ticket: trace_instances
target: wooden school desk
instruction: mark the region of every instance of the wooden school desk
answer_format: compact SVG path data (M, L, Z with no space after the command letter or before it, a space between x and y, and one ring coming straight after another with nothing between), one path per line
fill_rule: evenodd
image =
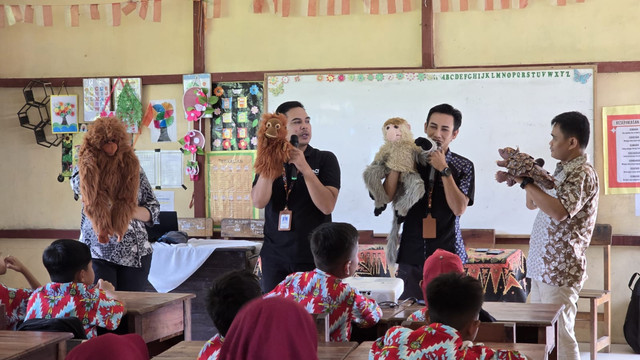
M191 340L191 300L196 295L189 293L165 293L116 291L118 298L124 301L127 312L123 318L117 332L135 333L141 335L147 344L155 341L162 342L169 339L176 338L180 340Z
M0 333L0 359L49 360L64 360L66 353L66 341L73 337L73 333L57 332L19 331L6 331L2 330Z
M206 342L207 341L184 341L177 344L166 351L154 357L153 360L191 360L195 359ZM359 345L355 342L325 342L318 344L318 356L319 360L342 360L353 350Z

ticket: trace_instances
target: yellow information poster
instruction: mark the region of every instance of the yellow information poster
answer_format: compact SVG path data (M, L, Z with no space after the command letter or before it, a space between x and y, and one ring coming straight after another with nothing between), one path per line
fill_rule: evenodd
M207 193L207 217L213 218L215 226L219 228L222 218L253 219L258 218L258 210L253 207L250 195L254 176L253 164L255 159L256 152L249 150L239 150L237 151L215 151L206 153Z

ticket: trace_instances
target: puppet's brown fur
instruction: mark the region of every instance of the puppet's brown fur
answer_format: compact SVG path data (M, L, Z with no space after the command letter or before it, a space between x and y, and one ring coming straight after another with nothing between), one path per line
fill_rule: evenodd
M276 114L266 113L261 116L261 121L257 136L258 144L255 165L255 172L261 176L270 179L274 179L282 174L283 170L283 164L289 161L290 157L289 151L294 147L287 140L287 119L285 115L281 114Z
M80 180L80 188L84 206L84 211L91 221L100 242L106 244L109 240L109 235L118 235L119 242L127 230L138 202L137 197L139 185L140 167L139 162L130 143L130 137L123 122L119 119L114 117L103 117L96 120L89 129L79 150L78 165ZM109 157L101 148L110 141L115 141L118 147L114 155Z

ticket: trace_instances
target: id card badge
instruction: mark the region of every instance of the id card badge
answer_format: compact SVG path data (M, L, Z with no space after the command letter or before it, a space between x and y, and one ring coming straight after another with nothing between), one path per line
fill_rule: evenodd
M436 237L436 219L432 218L430 214L428 214L427 217L423 218L423 224L422 230L423 228L422 234L423 238L428 239L435 239Z
M285 208L284 210L280 211L279 216L278 227L278 231L290 231L291 229L292 212L289 210Z

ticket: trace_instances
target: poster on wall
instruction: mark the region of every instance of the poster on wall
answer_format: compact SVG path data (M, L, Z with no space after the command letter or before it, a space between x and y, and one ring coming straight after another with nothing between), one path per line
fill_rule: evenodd
M211 123L211 149L215 151L244 150L256 150L257 142L256 135L260 118L264 108L263 82L234 82L232 83L219 83L215 85L212 95L217 96L221 99L214 106L214 111Z
M605 175L605 194L625 194L640 193L640 105L630 106L603 107L603 144Z
M114 108L116 116L122 119L127 126L127 133L139 133L139 126L142 119L141 88L142 85L141 78L113 78L113 96Z
M74 133L78 132L77 103L77 95L52 95L50 102L51 123L52 133Z
M87 79L83 79L84 109L84 122L88 122L93 121L100 116L101 111L104 109L109 112L111 106L107 102L110 96L110 83L109 78L89 78Z
M152 120L149 125L151 140L151 142L170 142L177 141L177 127L175 119L176 102L172 99L168 100L151 100L150 105L152 109Z
M256 151L217 151L206 153L207 187L206 191L207 203L207 217L213 218L215 226L219 227L223 218L252 219L258 218L258 210L253 207L250 195L254 176L253 166Z

